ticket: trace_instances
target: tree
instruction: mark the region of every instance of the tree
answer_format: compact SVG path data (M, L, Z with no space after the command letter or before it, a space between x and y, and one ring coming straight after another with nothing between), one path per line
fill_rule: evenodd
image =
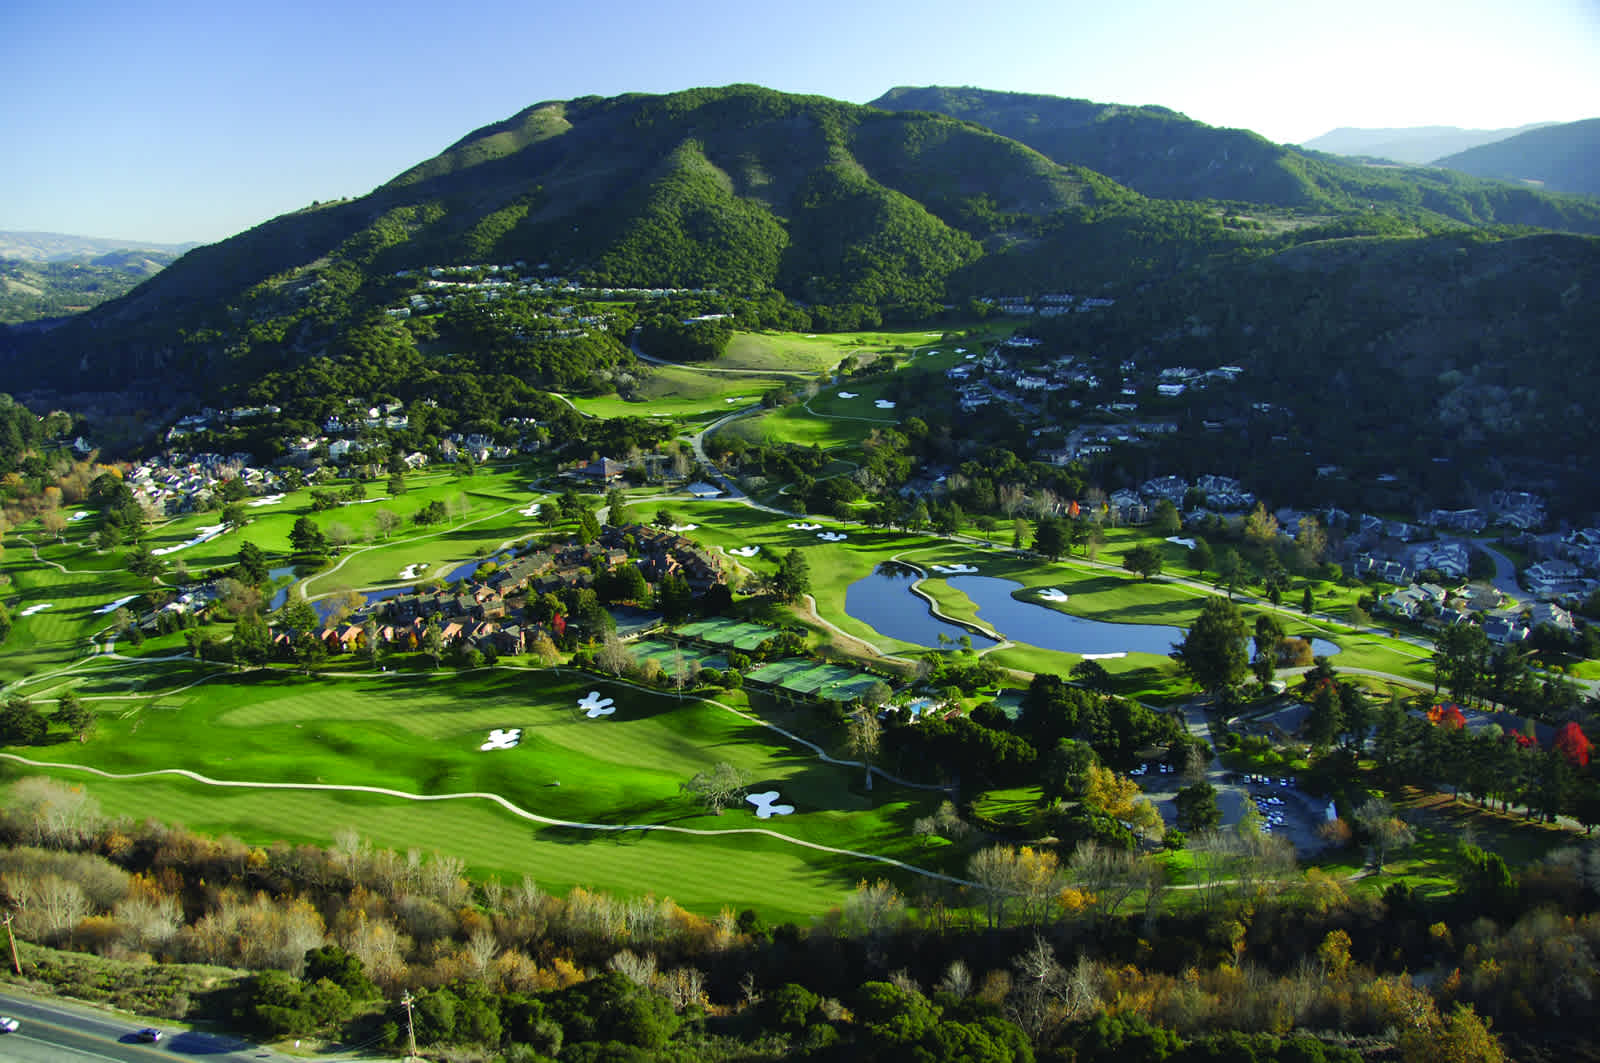
M1126 553L1123 558L1123 567L1140 575L1146 579L1161 572L1163 563L1162 553L1151 544L1141 544Z
M237 567L240 581L251 586L258 586L267 582L269 575L269 566L264 551L253 542L246 541L241 544L237 557Z
M235 658L243 664L260 665L267 661L271 646L271 632L263 619L253 613L241 617L235 626L233 639Z
M1302 612L1309 616L1314 610L1314 597L1312 589L1308 584L1304 589L1301 606Z
M780 557L778 569L772 580L773 593L783 602L795 602L810 591L810 581L809 564L800 548L795 548Z
M1586 767L1590 762L1592 744L1579 725L1573 721L1569 721L1559 729L1552 743L1552 748L1566 758L1569 763L1578 768Z
M1230 599L1233 590L1242 576L1243 564L1237 552L1230 547L1224 547L1217 553L1215 562L1216 584L1226 589Z
M387 483L388 494L392 497L397 497L405 494L408 490L403 472L397 470L389 476Z
M429 623L426 627L420 640L420 648L422 653L428 657L433 667L437 668L444 651L443 632L437 623Z
M607 524L613 527L619 527L632 523L633 518L624 493L620 488L612 488L607 493L605 503L607 510Z
M687 782L680 784L680 791L693 796L700 800L706 810L720 816L727 806L743 799L747 792L748 783L744 774L729 762L719 762L710 772L698 772Z
M290 545L298 555L322 557L326 555L328 550L327 540L317 523L308 516L300 516L295 522L289 534Z
M1194 539L1195 544L1189 551L1188 560L1191 567L1202 574L1212 568L1215 563L1216 559L1211 546L1203 539Z
M577 538L580 544L587 545L592 543L599 538L601 531L599 523L593 511L585 508L578 520Z
M96 715L85 706L74 691L68 690L59 698L57 711L52 715L55 722L62 725L68 730L81 742L85 742L96 723Z
M1032 549L1052 561L1057 561L1068 548L1068 536L1066 527L1058 518L1046 516L1039 519L1035 528Z
M1041 798L1047 802L1056 799L1074 800L1082 797L1087 790L1089 769L1099 763L1097 755L1087 743L1063 737L1044 760L1041 776Z
M278 624L297 634L317 630L321 625L320 619L313 605L301 598L291 597L277 613Z
M1240 684L1248 673L1246 646L1247 629L1235 605L1227 599L1213 596L1206 600L1199 617L1170 655L1178 662L1180 669L1202 689L1216 696L1226 697Z
M307 630L300 633L294 640L293 649L295 659L305 675L312 675L328 656L327 646L315 631Z
M1155 534L1164 538L1177 535L1181 528L1181 517L1176 505L1170 499L1160 499L1153 510L1152 529Z
M1215 788L1209 783L1201 781L1179 790L1175 796L1176 820L1178 828L1188 834L1215 829L1221 824L1221 812L1217 802Z
M1257 679L1263 687L1270 683L1275 675L1278 661L1279 651L1284 639L1284 632L1281 624L1276 617L1269 613L1264 613L1257 616L1254 636L1255 654L1252 666Z
M35 709L29 700L19 695L11 695L0 710L0 744L11 745L26 745L36 743L44 737L48 729L48 723L42 713Z
M228 529L233 530L241 528L247 523L248 519L245 504L236 501L227 503L222 507L221 518L223 523Z
M62 541L67 524L67 518L57 509L51 509L41 513L39 518L40 526L43 531L58 542Z
M1409 825L1399 818L1390 802L1380 797L1374 797L1366 801L1356 810L1354 818L1357 825L1366 833L1373 850L1375 867L1380 874L1384 868L1386 855L1393 850L1411 845L1416 839Z
M1278 531L1278 523L1275 517L1267 511L1263 502L1257 502L1256 506L1246 518L1243 531L1247 541L1258 546L1270 549L1275 542Z
M851 755L859 758L865 764L865 786L869 791L872 785L871 762L879 749L882 731L875 707L863 705L850 714L846 721L846 749Z
M386 539L398 528L401 522L400 516L391 510L379 508L374 513L374 522L379 535Z
M0 645L5 642L11 631L13 625L13 621L9 611L3 602L0 602Z

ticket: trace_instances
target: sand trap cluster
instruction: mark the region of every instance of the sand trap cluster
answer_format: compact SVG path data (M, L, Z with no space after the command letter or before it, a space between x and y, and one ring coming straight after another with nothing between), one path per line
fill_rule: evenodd
M612 698L602 698L598 691L591 691L577 702L578 708L584 710L587 717L591 719L611 715L616 712L616 707Z
M745 799L749 803L754 806L755 813L759 819L767 819L775 815L791 815L795 810L794 806L789 804L775 804L780 795L779 791L766 791L748 794Z
M742 557L752 557L759 553L761 547L754 545L747 545L749 546L737 547L728 549L727 552L731 555Z
M283 501L286 495L282 493L278 493L258 498L246 504L253 508L258 508L279 503Z
M697 529L699 525L692 523L685 524L675 524L670 526L669 530L676 533L692 531Z
M174 553L192 546L202 544L221 535L227 525L220 524L200 528L194 538L174 546L158 548L150 551L153 556L160 556Z
M787 526L790 530L807 531L815 531L821 529L822 525L814 523L804 522L790 522Z
M953 565L936 564L929 566L932 570L943 575L974 574L980 572L977 566L962 563Z
M1068 602L1070 596L1064 591L1058 588L1046 588L1038 592L1041 599L1045 601L1060 603Z
M875 406L879 409L887 410L896 408L896 404L893 400L879 399L875 401Z
M838 397L845 399L851 399L859 397L859 393L841 390L838 394Z
M488 751L514 748L520 741L520 737L522 732L520 728L510 728L504 729L496 728L491 731L487 740L479 748L483 751Z
M414 563L402 569L399 574L399 578L403 580L409 580L417 578L421 572L429 567L427 563Z
M26 617L31 616L39 612L53 607L54 603L40 603L28 607L20 611L18 615L22 617Z
M122 606L135 599L138 595L128 595L105 605L95 611L97 615L109 614Z
M533 517L537 516L541 508L540 503L534 502L518 511L522 515L529 517Z
M824 531L817 533L817 539L828 542L838 542L846 540L848 537L847 533L839 532Z

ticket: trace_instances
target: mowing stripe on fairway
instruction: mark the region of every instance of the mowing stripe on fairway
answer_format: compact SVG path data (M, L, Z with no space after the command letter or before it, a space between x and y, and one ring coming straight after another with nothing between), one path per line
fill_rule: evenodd
M617 825L563 820L543 816L521 808L499 795L482 792L470 792L432 795L416 794L389 788L349 784L260 782L214 779L186 769L175 768L127 774L115 773L88 766L40 761L9 753L0 753L1 758L33 767L55 770L77 770L119 781L174 775L210 786L243 789L304 790L366 793L420 802L480 799L495 803L519 818L554 827L615 833L656 831L706 837L746 834L760 835L790 844L826 853L878 862L929 878L958 885L976 887L977 883L918 867L890 857L835 847L788 836L762 828L731 828L727 830L711 830L653 824Z

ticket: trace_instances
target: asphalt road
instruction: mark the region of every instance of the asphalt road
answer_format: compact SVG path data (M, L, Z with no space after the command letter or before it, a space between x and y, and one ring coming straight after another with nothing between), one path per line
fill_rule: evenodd
M234 1038L187 1031L171 1031L157 1044L140 1043L133 1037L140 1024L81 1006L31 1000L3 994L0 998L0 1014L17 1019L20 1025L15 1033L0 1033L0 1060L22 1063L72 1063L110 1060L139 1063L187 1057L220 1063L251 1063L288 1058Z

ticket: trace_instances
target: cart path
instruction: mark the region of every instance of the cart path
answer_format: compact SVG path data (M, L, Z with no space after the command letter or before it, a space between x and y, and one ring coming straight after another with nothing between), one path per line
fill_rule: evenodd
M186 769L172 768L133 773L114 773L83 765L38 761L9 753L0 753L0 758L29 766L56 770L81 771L105 778L120 781L174 775L205 785L224 788L365 793L417 802L439 802L463 800L484 800L495 804L519 818L546 826L608 833L639 832L663 832L702 837L717 837L731 835L760 835L803 848L880 863L929 878L957 885L976 887L977 883L915 866L890 857L831 846L789 836L763 828L732 828L725 830L711 830L656 824L601 824L551 818L526 810L497 794L474 791L433 795L417 794L389 788L350 784L259 782L215 779Z

